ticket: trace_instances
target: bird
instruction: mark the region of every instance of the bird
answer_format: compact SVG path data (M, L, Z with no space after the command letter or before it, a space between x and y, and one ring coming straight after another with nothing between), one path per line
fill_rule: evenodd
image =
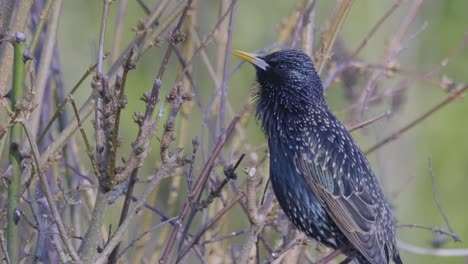
M361 264L386 264L392 261L397 264L403 263L396 245L395 226L391 208L366 157L355 142L346 128L334 115L325 101L322 83L310 57L300 50L288 49L274 52L263 56L238 50L233 51L233 54L252 64L256 71L256 84L252 94L256 105L256 116L268 141L270 160L270 180L275 195L280 206L292 223L305 234L323 245L342 252L346 255L345 261L354 261Z

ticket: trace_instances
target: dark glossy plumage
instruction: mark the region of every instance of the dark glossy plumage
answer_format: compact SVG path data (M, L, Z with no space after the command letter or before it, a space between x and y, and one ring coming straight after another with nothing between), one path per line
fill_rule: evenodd
M332 113L324 100L322 84L309 57L299 50L284 50L261 57L257 57L251 54L237 52L238 55L254 64L257 74L258 89L255 93L257 104L257 115L267 136L270 153L270 174L273 188L280 205L286 214L298 228L312 238L332 248L351 248L345 253L360 263L372 263L381 264L388 263L392 258L395 263L402 263L395 242L395 230L391 210L371 169L368 161L345 128Z

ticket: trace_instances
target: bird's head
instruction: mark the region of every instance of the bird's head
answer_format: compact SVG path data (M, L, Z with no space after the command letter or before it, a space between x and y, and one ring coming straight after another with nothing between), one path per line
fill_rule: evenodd
M256 69L256 73L258 85L258 90L253 91L257 101L257 116L265 122L272 113L277 113L285 118L289 118L291 114L306 114L311 109L319 107L322 108L326 105L323 96L323 90L321 82L310 57L303 52L298 50L282 50L263 56L249 53L242 51L234 51L233 54L251 63Z
M261 101L263 96L274 100L278 103L288 106L292 106L305 103L314 105L323 103L323 90L322 83L309 56L300 50L282 50L263 56L237 50L232 53L244 60L249 62L255 67L257 74L257 81L260 87L257 95Z
M321 82L310 57L301 51L292 49L293 50L282 50L263 56L235 50L233 54L251 63L256 69L257 81L260 87L258 95L260 100L262 96L268 97L287 102L303 102L304 100L311 103L323 100L323 90Z
M291 127L291 122L296 124L305 120L309 120L310 113L328 109L323 96L323 88L319 77L315 70L312 60L304 52L297 50L282 50L263 56L240 51L234 51L234 54L251 63L256 69L258 88L254 90L254 99L256 99L256 116L261 122L265 132L270 136L274 135L283 131L290 131Z

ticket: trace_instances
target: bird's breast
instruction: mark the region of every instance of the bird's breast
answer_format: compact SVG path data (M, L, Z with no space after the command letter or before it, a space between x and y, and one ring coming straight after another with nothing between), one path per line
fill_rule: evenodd
M344 238L340 232L305 181L304 177L297 172L293 159L294 159L295 152L291 150L291 146L278 142L269 142L270 150L270 176L273 189L279 203L284 212L297 228L309 236L324 244L335 248L345 242Z

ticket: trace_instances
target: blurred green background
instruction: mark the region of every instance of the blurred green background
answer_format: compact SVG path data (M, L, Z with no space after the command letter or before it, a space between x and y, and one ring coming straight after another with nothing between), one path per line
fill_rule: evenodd
M453 229L464 242L456 243L448 239L442 248L468 248L468 102L461 97L397 139L369 156L374 169L395 209L395 214L400 224L417 224L448 229L434 201L431 173L435 176L435 184L441 204ZM411 41L398 57L402 69L423 73L440 64L447 56L461 45L468 28L468 0L428 0L423 2L404 40L405 42L427 22L427 27ZM58 38L66 85L70 89L96 57L102 0L64 1ZM270 45L276 40L281 22L286 20L297 5L298 1L240 0L234 22L233 48L254 51ZM403 105L390 116L352 134L364 150L416 118L446 97L447 93L436 87L417 81L409 87L405 94ZM341 44L349 51L355 50L374 25L395 1L383 1L361 0L355 1L339 37ZM131 72L128 83L128 105L123 115L130 124L132 112L144 110L144 104L139 99L143 92L149 91L165 48L154 48L138 62L136 70ZM382 63L390 40L407 14L412 1L405 1L381 27L357 58L370 63ZM228 99L235 113L249 100L249 91L254 81L254 71L249 67L242 67L228 82ZM464 50L439 72L432 76L440 80L445 75L456 82L468 83L468 48ZM215 0L198 0L198 32L202 36L212 28L218 17L219 2ZM399 228L398 233L401 240L423 247L431 247L434 236L430 231L412 228ZM202 102L206 104L211 97L214 88L203 66L198 67L196 62L194 68L194 76ZM134 1L129 1L124 30L123 47L127 44L134 34L131 30L145 14ZM401 251L405 263L467 263L462 257L444 257L422 256ZM333 110L341 110L351 103L344 95L342 82L333 84L327 91L327 100ZM317 30L324 29L331 15L335 1L317 0L316 19ZM255 121L248 125L248 139L252 146L266 141ZM130 125L123 128L123 152L128 153L130 143L136 135L136 126ZM391 108L391 99L384 99L375 107L370 107L365 113L365 117L369 118ZM395 86L402 77L397 75L393 78L381 77L378 87L379 91ZM189 138L199 135L200 114L194 111L189 120L198 128L189 130ZM171 84L175 78L176 61L174 55L165 78ZM80 88L77 103L82 103L92 92L88 84ZM114 3L111 7L110 26L111 30L118 5ZM206 49L210 57L215 55L215 46L212 42ZM368 80L364 75L357 88L359 93ZM314 51L318 50L320 35L317 32L314 45ZM231 69L240 62L236 57L231 60ZM347 114L339 112L340 119L346 120ZM112 39L113 31L108 30L108 39ZM163 82L163 91L167 92L172 87L165 87ZM156 157L159 149L153 148L153 152ZM152 7L156 1L146 1ZM321 78L328 76L326 70Z

